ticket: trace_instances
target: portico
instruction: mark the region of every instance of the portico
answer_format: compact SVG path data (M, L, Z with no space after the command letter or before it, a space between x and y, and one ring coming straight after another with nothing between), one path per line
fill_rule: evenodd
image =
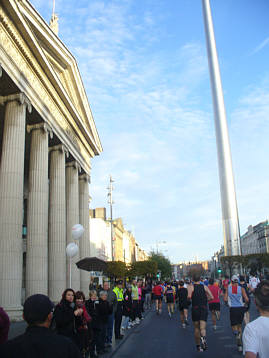
M80 252L74 261L89 255L89 212L88 207L91 166L91 158L101 153L102 147L75 59L58 37L35 10L28 0L2 0L0 7L0 61L1 65L0 90L0 280L0 303L12 318L21 318L21 310L24 297L36 293L48 294L52 300L59 301L68 281L65 247L72 240L70 227L80 222L86 230L79 242ZM87 278L74 265L72 273L74 290L86 289Z

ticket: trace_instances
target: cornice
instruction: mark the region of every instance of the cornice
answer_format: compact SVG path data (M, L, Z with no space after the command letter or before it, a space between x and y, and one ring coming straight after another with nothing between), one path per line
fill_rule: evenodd
M84 127L83 130L87 132L86 125L82 119L85 116L89 122L89 126L93 133L93 139L99 151L98 155L102 151L102 147L98 133L95 124L88 100L78 68L76 60L72 54L69 50L61 40L51 29L48 25L32 6L28 0L21 0L19 6L20 10L30 23L37 29L43 39L39 38L39 42L45 40L58 56L62 56L62 62L64 62L67 67L69 67L72 73L74 80L80 89L78 96L82 103L82 107L85 114L81 116L81 123ZM77 109L73 107L74 113L76 113ZM40 36L37 33L36 36Z
M90 140L91 144L88 141L92 136L87 132L86 137L81 133L81 129L79 128L79 124L82 125L82 121L78 115L72 116L59 94L55 92L55 85L48 81L48 77L44 77L44 70L33 55L24 41L21 36L17 29L7 15L2 7L0 7L0 23L3 27L4 31L2 31L0 35L1 41L5 36L4 32L6 32L12 40L14 44L19 51L26 62L31 69L31 71L37 75L37 79L43 87L43 89L46 93L45 105L46 107L49 100L51 105L55 101L54 107L58 107L58 111L60 115L57 119L58 121L60 117L65 117L78 134L80 134L80 140L82 145L89 150L94 152L92 156L99 153L95 145L93 140ZM37 43L35 38L32 38L33 44L39 47L38 43ZM43 59L48 67L51 66L46 59ZM56 74L54 74L55 81L59 84L60 80L55 78ZM38 49L40 58L44 57ZM41 91L37 91L37 95L39 95ZM73 110L75 115L76 110L74 108ZM73 119L77 117L77 122ZM47 73L51 72L51 69L47 72ZM50 107L51 113L56 111L52 111ZM33 83L28 80L33 86ZM89 148L92 145L91 149Z
M78 160L86 172L90 174L90 158L95 155L90 147L86 148L76 136L66 117L61 111L63 106L59 108L61 101L55 93L55 97L51 97L46 88L46 84L41 80L37 73L22 54L22 52L18 51L18 47L13 39L16 38L16 29L11 30L13 26L9 24L9 33L0 20L0 51L1 65L17 86L22 89L26 93L32 104L45 122L49 124L62 143L67 146L75 159ZM0 6L0 19L3 18L3 12ZM47 84L51 86L53 84Z

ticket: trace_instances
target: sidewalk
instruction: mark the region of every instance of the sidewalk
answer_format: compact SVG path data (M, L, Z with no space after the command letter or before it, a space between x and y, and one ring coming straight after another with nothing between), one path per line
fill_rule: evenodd
M153 312L153 306L151 309L147 310L143 313L144 320L140 321L141 322L130 329L129 330L127 329L124 334L124 338L121 340L115 340L113 335L113 338L112 347L110 351L103 355L101 356L104 358L110 358L115 357L115 355L120 348L129 338L133 333L137 333L139 329L139 327L143 326L143 324L150 312Z

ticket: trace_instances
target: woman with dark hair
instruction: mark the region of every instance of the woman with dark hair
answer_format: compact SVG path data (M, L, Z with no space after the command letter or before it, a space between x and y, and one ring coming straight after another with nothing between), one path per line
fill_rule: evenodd
M82 357L86 357L86 355L89 350L89 346L90 334L89 334L91 331L90 326L91 318L86 309L85 304L85 296L83 292L81 291L77 291L75 295L75 299L76 305L77 308L81 308L83 311L82 315L80 315L76 316L75 321L75 328L76 328L79 347L82 354Z
M54 313L54 318L55 320L57 333L65 336L69 338L78 345L78 337L76 331L75 322L75 318L83 314L83 308L76 308L75 301L75 293L73 289L69 288L63 292L61 301L56 306Z

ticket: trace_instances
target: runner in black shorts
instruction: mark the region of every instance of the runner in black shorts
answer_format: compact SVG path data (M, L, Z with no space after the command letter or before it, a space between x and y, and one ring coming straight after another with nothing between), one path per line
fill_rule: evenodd
M242 340L242 324L244 317L245 310L244 303L248 303L249 300L245 291L244 288L238 285L238 278L236 275L232 275L231 283L228 287L225 293L224 297L224 301L229 304L230 310L230 320L232 329L235 336L238 347L238 351L241 352L243 351Z
M215 283L213 278L210 278L208 287L210 291L214 298L212 301L209 301L209 309L211 313L212 321L213 325L213 329L216 330L217 328L216 322L220 319L220 295L222 294L221 290L218 285L218 284Z
M157 282L153 289L154 299L156 303L156 312L157 314L161 314L162 310L162 299L163 289L160 283L161 282Z
M240 279L240 286L243 287L248 297L249 301L246 303L244 299L243 300L244 304L245 302L245 306L244 321L245 325L249 323L250 321L250 317L249 310L251 301L250 298L250 287L248 283L245 280L244 276L240 276L239 281Z
M207 286L200 284L200 274L193 274L193 281L194 283L188 286L188 299L192 301L192 320L194 324L194 334L197 350L201 352L207 349L206 336L206 325L208 313L207 300L212 300L213 296L209 290Z
M180 281L179 284L177 295L179 308L180 314L180 318L182 325L183 328L186 328L186 325L188 325L188 309L189 305L188 298L188 292L187 288L184 287L184 281Z
M171 318L171 317L174 312L174 288L172 287L170 282L168 282L166 287L165 289L165 293L167 305L169 317Z

